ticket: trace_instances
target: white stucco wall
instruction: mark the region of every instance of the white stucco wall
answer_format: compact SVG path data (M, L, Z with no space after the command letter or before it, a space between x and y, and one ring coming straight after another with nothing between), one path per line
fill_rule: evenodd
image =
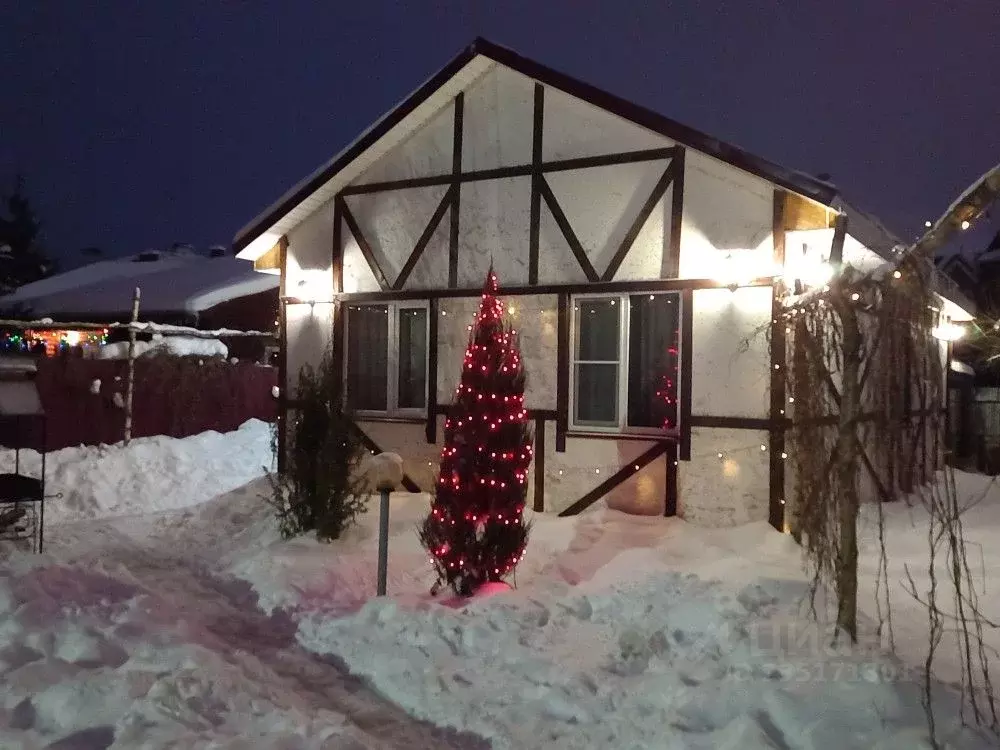
M286 306L287 363L288 396L295 397L298 374L303 364L318 365L332 338L332 256L333 206L330 202L289 233L286 263L286 292L288 296L308 300L315 300L317 304L290 304Z
M688 148L685 159L684 193L680 265L680 277L714 278L723 271L728 256L742 268L750 269L755 275L767 275L773 268L773 185L760 179Z
M695 290L693 294L692 329L692 414L699 416L751 417L762 418L769 416L770 370L769 326L771 318L771 287L745 287L731 291L727 289Z
M528 408L541 409L556 409L555 399L557 372L555 351L557 346L557 297L553 295L522 295L503 298L508 310L508 319L519 335L521 352L526 372L525 403ZM472 324L480 303L480 298L458 298L440 300L438 364L438 403L446 405L452 402L461 371L461 366L468 342L468 326Z
M693 428L691 444L691 462L679 461L678 488L678 511L680 516L690 522L707 526L728 526L757 521L766 521L768 516L769 480L769 454L760 450L760 444L767 445L767 432L754 430L714 428Z

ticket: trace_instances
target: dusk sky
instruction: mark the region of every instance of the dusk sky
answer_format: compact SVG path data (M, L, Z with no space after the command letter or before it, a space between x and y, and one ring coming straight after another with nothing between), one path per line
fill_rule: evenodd
M0 97L0 192L7 192L20 172L44 224L44 242L53 254L71 261L88 245L114 255L179 242L228 245L236 231L288 188L336 152L479 35L788 167L831 175L844 194L909 239L944 209L956 193L1000 159L1000 0L883 0L764 3L741 0L671 2L519 1L358 2L107 2L6 0L0 8L3 93Z

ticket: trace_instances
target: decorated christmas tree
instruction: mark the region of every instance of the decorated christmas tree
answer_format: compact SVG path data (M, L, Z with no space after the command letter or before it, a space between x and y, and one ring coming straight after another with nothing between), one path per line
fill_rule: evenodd
M430 513L420 529L420 540L429 553L439 578L434 590L446 582L459 595L468 596L486 582L498 582L511 573L523 556L528 530L523 515L532 447L524 401L525 376L515 332L504 321L504 306L497 296L497 279L491 266L485 282L480 306L472 330L454 403L445 422L444 441L436 490Z

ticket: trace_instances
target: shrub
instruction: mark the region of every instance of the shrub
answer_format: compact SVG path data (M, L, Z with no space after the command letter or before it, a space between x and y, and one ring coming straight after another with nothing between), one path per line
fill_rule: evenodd
M357 470L363 451L356 427L345 412L340 374L328 351L317 368L306 365L299 373L296 410L287 427L286 464L281 474L271 476L271 503L275 509L283 538L288 538L314 531L320 540L336 540L366 507L367 495ZM273 444L275 452L281 450L275 429Z

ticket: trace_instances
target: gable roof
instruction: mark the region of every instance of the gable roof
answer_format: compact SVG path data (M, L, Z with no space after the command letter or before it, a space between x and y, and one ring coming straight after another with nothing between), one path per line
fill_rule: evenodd
M478 38L399 104L378 120L343 150L291 189L238 232L233 241L233 251L239 253L266 233L283 234L330 199L334 193L356 176L349 168L368 152L369 163L414 132L456 94L465 89L494 63L499 63L543 84L585 101L681 144L690 147L822 204L831 206L838 192L833 185L803 173L788 169L584 82L550 68L482 38ZM260 247L260 255L278 240L275 235Z
M157 251L90 264L20 287L11 294L0 297L0 309L34 317L45 316L64 319L68 317L103 318L127 315L130 311L135 287L141 288L144 313L173 314L192 316L225 301L278 288L278 276L257 273L245 263L230 256L210 257L192 252Z

